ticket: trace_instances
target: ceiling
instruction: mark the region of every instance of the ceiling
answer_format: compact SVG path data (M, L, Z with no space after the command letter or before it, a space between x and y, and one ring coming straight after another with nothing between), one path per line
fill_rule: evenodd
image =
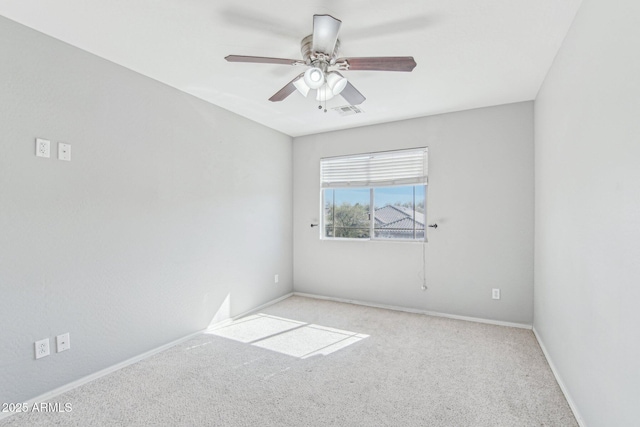
M581 0L279 0L262 1L206 0L0 0L1 15L289 135L298 136L448 112L534 99L579 7ZM364 113L344 116L331 109L349 104L339 96L327 102L328 113L322 112L311 93L307 99L295 92L282 102L273 103L267 99L305 69L299 66L232 63L223 60L229 54L301 59L300 40L311 33L313 14L329 14L342 20L340 56L413 56L418 64L412 72L344 71L344 75L368 99L359 106Z

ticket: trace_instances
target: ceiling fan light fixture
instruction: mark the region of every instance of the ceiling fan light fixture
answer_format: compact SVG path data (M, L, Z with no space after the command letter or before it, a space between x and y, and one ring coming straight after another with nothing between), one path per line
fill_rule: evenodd
M320 102L325 102L333 98L334 94L330 87L326 84L317 89L316 100Z
M328 73L326 78L327 84L331 90L334 95L338 95L343 91L346 86L348 82L346 78L334 72Z
M308 69L304 74L303 78L304 82L309 88L313 89L317 89L324 85L325 81L324 74L320 68L314 67Z
M302 94L306 98L310 90L310 87L305 83L303 78L300 78L293 83L293 84L298 92Z

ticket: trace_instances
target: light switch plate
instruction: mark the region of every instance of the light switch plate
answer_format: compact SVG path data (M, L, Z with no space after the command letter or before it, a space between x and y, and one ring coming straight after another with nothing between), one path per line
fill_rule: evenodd
M71 160L71 145L69 144L63 143L59 143L58 146L58 157L60 160L69 161Z

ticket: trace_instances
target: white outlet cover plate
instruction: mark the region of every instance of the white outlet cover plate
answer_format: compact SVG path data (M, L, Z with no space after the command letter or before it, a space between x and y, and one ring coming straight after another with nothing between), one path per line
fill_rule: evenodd
M57 351L58 353L64 351L71 349L70 348L70 336L69 332L64 334L56 336Z
M47 338L42 340L35 342L35 358L37 359L48 356L50 353L49 339Z
M70 161L71 159L71 145L69 144L63 143L59 143L58 146L58 158L59 160Z
M492 288L492 298L498 300L500 299L500 289L498 289L494 288L493 290Z
M36 156L39 157L49 158L50 156L50 141L45 139L40 138L36 138Z

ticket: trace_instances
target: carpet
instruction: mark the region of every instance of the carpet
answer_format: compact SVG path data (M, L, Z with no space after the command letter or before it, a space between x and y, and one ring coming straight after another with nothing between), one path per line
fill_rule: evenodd
M491 325L294 296L252 315L218 327L158 354L58 396L51 402L71 405L71 412L34 412L14 415L0 422L0 426L266 426L555 426L578 426L531 330Z

